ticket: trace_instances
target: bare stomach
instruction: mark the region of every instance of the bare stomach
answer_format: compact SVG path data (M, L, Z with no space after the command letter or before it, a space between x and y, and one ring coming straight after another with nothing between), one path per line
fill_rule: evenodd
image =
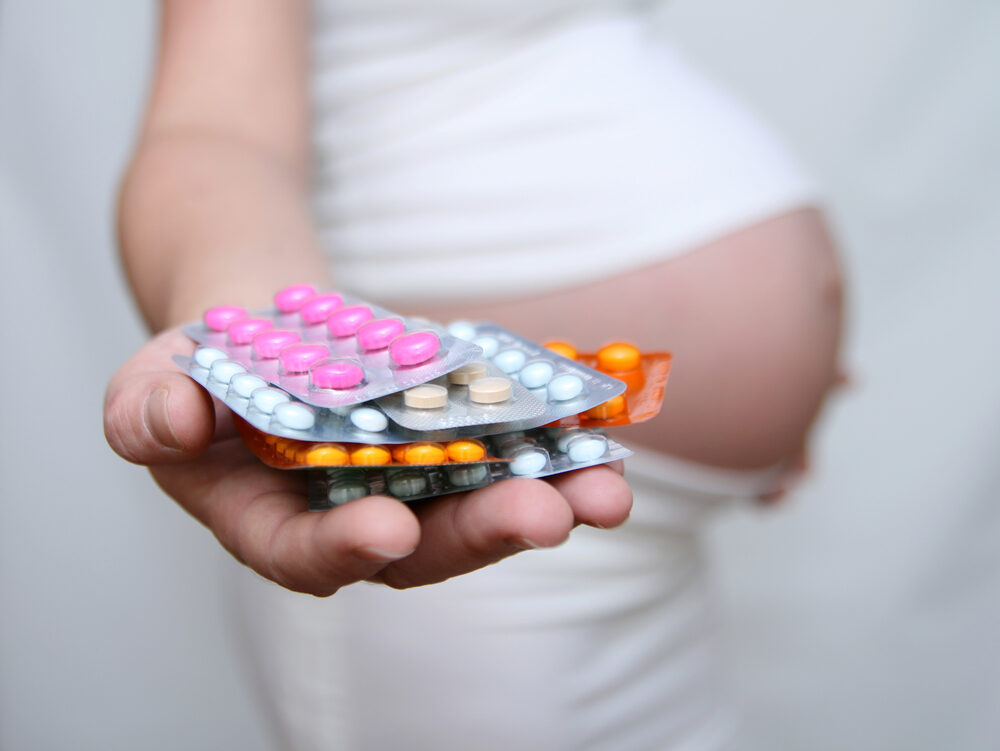
M794 454L800 448L836 376L836 361L841 329L841 283L835 253L818 211L803 209L769 219L719 239L699 249L653 266L580 286L516 300L446 305L415 311L437 320L471 319L493 321L536 340L565 339L588 351L614 340L629 340L646 350L672 350L674 365L661 414L650 422L627 428L627 441L706 464L736 468L753 468L771 465Z

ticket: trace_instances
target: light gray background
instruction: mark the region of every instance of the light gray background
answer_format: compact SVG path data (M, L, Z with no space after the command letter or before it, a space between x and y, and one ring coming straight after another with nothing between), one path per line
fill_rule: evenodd
M758 751L994 749L1000 745L1000 560L998 335L1000 331L1000 136L1000 6L987 0L846 0L839 2L676 0L661 15L666 34L773 123L827 189L831 214L842 242L851 286L851 322L846 361L856 381L827 414L815 446L815 472L793 500L774 512L736 514L717 526L711 538L739 691L747 709L746 747ZM232 648L220 573L234 566L206 533L154 489L144 472L113 457L100 435L100 401L106 377L144 338L114 259L112 210L114 185L133 136L153 40L152 4L145 2L0 0L0 313L0 395L0 750L270 749Z

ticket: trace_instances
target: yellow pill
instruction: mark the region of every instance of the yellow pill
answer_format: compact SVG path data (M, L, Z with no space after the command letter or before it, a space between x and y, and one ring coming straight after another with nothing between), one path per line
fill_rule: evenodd
M342 446L334 444L322 444L313 447L305 453L305 463L315 466L340 466L348 464L349 460L348 452Z
M482 460L485 456L486 452L484 446L481 442L473 440L459 440L450 442L447 446L447 454L449 459L454 462L474 462Z
M623 395L617 395L611 399L587 411L588 416L595 419L609 419L619 415L625 411L626 407L626 401Z
M597 368L606 372L624 372L637 369L641 363L641 354L639 349L629 343L617 342L602 347L597 354Z
M401 463L405 463L405 453L407 449L411 444L394 444L390 449L393 462Z
M376 445L366 445L354 450L350 455L350 461L352 465L363 466L381 466L391 464L391 452L382 446Z
M446 459L446 453L444 449L441 445L433 443L416 443L408 446L404 453L404 457L405 463L412 465L433 465L443 463Z
M562 356L575 361L578 357L578 352L571 344L561 341L550 341L543 344L546 348Z

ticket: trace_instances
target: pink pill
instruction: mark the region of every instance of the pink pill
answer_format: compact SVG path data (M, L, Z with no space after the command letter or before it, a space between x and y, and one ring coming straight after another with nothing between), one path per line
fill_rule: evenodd
M286 347L279 353L279 363L283 373L294 374L300 374L308 372L311 366L319 360L324 359L330 356L329 350L324 345L304 343L298 343Z
M227 329L227 333L230 341L234 344L243 345L250 343L256 335L273 328L273 322L267 319L255 318L244 318L232 322Z
M360 384L364 379L364 371L358 364L345 360L335 360L330 362L318 363L310 370L310 382L315 388L332 389L348 389Z
M283 313L289 313L297 311L302 307L304 303L316 295L316 290L314 286L307 284L294 284L280 290L274 297L275 306Z
M273 329L257 334L252 341L252 350L255 356L261 359L270 359L277 358L282 349L301 341L300 335L296 332L278 329Z
M204 315L204 321L207 327L216 331L225 331L232 322L246 317L248 314L244 308L235 306L216 306L207 310Z
M353 336L363 324L373 319L374 315L369 307L361 305L342 307L329 315L327 322L328 329L332 335L338 337Z
M396 338L389 344L389 356L392 361L401 366L415 365L425 362L433 357L440 350L440 340L433 332L423 331L403 335Z
M393 318L371 320L360 327L357 332L357 339L360 346L366 350L377 350L387 347L390 342L405 331L405 326L401 320Z
M306 301L301 307L299 311L302 318L307 324L315 324L324 321L334 311L341 307L343 302L342 297L334 293L324 293L313 297Z

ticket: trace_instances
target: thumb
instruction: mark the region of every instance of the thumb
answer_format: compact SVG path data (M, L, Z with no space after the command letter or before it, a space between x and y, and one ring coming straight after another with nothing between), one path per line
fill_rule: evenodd
M215 424L215 415L211 397L197 384L177 369L170 359L172 354L191 351L192 343L177 329L171 329L154 338L134 354L111 379L106 392L104 408L104 429L107 440L113 450L128 461L149 465L183 461L201 453L211 441Z

